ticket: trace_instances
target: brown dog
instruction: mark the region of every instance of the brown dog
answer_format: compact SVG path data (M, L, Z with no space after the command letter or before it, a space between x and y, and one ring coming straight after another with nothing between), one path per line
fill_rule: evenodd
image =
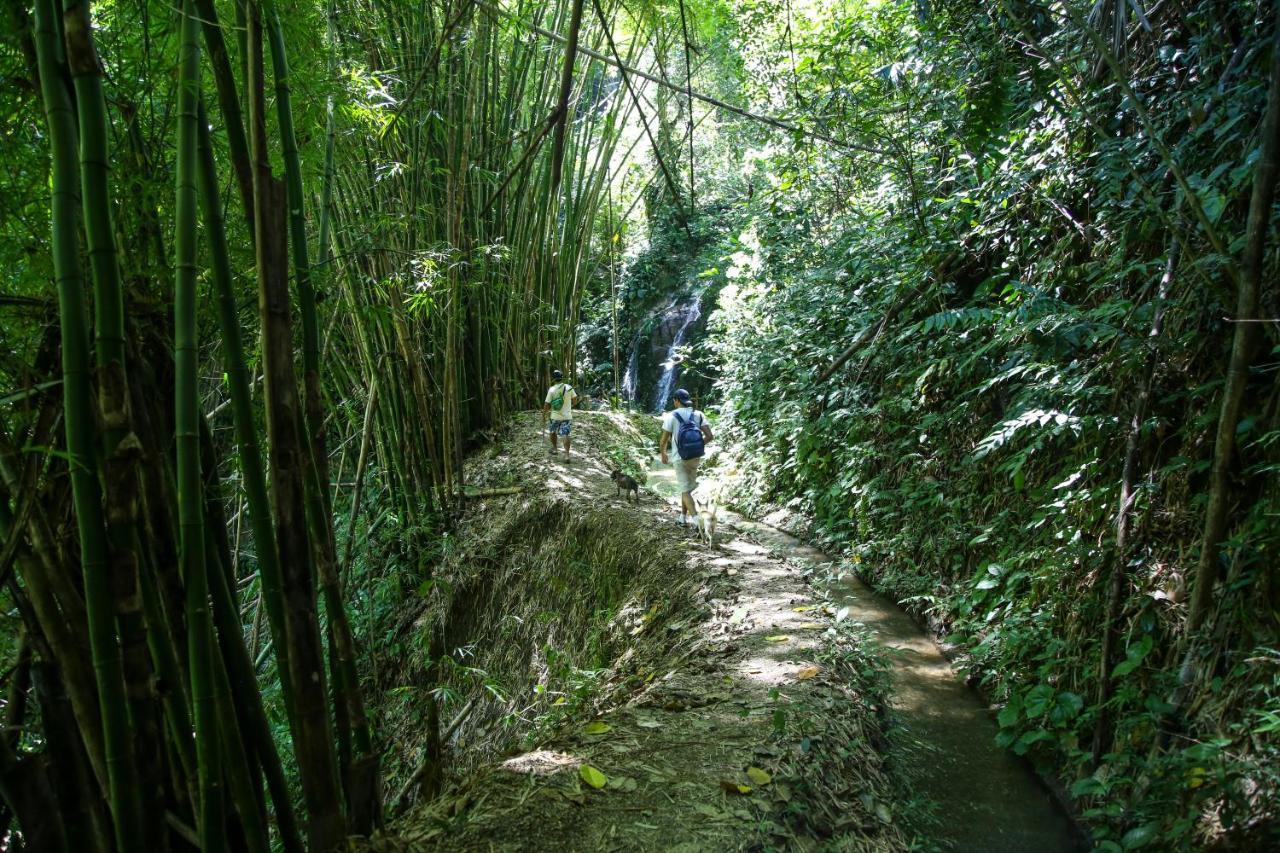
M633 478L624 474L619 470L615 470L610 475L611 480L616 484L618 497L625 495L629 501L632 494L635 496L635 501L638 505L638 482Z

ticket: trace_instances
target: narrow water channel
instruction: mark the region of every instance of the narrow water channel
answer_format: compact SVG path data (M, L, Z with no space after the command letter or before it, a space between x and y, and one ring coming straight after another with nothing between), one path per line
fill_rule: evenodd
M893 695L891 702L906 736L897 758L916 795L934 815L932 821L912 821L927 833L934 849L978 853L1074 853L1088 848L1078 831L1025 761L995 744L997 725L978 694L961 682L935 643L918 628L909 615L895 604L877 594L853 576L830 591L832 599L851 608L850 617L864 624L886 651L892 666ZM722 523L784 553L819 564L831 563L830 557L778 529L720 509ZM671 469L652 460L647 486L679 506ZM715 486L708 478L695 494L700 497L712 494Z

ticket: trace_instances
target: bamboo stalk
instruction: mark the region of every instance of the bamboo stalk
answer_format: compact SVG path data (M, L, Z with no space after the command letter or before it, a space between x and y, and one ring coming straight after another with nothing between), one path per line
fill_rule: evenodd
M198 361L199 357L196 290L197 210L196 169L200 64L197 18L192 0L183 3L179 65L175 221L174 355L175 367L175 426L181 566L186 592L186 621L200 801L198 832L203 850L220 850L225 842L223 806L223 753L215 687L213 630L208 598L199 438Z
M220 335L235 429L235 437L250 523L256 547L264 600L273 637L278 671L283 682L290 676L281 571L264 470L253 410L250 379L239 322L217 178L207 120L202 107L200 113L198 146L203 224L208 243L212 279L217 299ZM285 689L286 702L292 692Z
M255 243L261 323L261 353L263 364L273 512L275 518L283 585L290 675L287 683L292 695L294 744L308 815L308 841L312 850L332 850L341 844L347 832L338 797L337 772L326 702L326 689L305 505L305 456L308 450L299 429L297 385L292 362L292 324L284 246L284 192L270 170L265 119L265 91L263 41L263 7L251 0L247 10L248 78L250 143L253 165Z
M123 665L117 641L105 529L94 447L94 420L83 293L85 281L79 254L79 202L76 127L70 100L58 63L57 33L52 0L36 0L36 39L42 90L52 154L52 233L54 268L57 281L61 330L65 429L74 504L80 543L87 619L104 736L102 753L117 845L121 851L137 850L142 836L140 803L130 747Z

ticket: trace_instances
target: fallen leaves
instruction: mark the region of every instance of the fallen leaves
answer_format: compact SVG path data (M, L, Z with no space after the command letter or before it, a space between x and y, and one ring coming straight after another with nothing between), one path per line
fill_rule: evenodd
M598 735L606 733L612 729L612 726L602 721L593 721L582 728L582 733L588 735Z
M635 778L618 776L609 778L607 782L609 789L624 792L632 792L636 791L638 787L638 783Z
M744 795L752 792L752 787L732 780L722 779L719 784L721 789L727 793L738 795Z
M813 678L821 672L821 668L816 665L811 665L801 668L796 674L796 680L801 681Z
M780 643L789 641L790 637L787 635L771 635L764 638L766 642Z
M768 785L773 779L768 772L756 767L749 767L746 772L749 779L758 786Z
M585 783L596 789L601 789L607 784L608 778L604 773L590 765L584 764L579 767L579 776Z

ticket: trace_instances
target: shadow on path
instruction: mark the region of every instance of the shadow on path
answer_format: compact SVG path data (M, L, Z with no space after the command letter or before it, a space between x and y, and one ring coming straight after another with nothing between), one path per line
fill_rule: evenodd
M994 743L997 727L977 693L963 685L935 643L923 633L904 610L875 593L853 575L828 591L833 602L850 607L850 618L865 625L889 654L893 687L892 704L906 733L901 754L896 757L916 794L930 802L936 823L926 829L934 844L948 850L999 853L1067 853L1088 848L1072 821L1066 816L1025 762ZM785 555L821 565L832 563L830 557L772 526L720 509L721 524ZM678 514L679 499L672 470L653 459L647 486L670 501ZM716 483L705 476L695 494L700 497L715 493Z

